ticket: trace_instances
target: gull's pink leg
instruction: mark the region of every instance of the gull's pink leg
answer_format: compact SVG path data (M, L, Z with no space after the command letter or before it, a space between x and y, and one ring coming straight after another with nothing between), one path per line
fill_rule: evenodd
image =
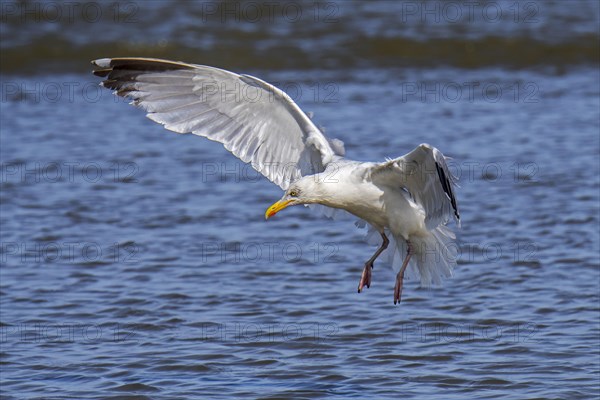
M400 303L404 276L404 272L413 253L412 244L407 239L407 253L403 263L400 270L397 275L395 287L394 292L394 304Z
M360 293L365 285L368 288L370 288L371 280L371 269L373 268L373 264L375 260L387 247L389 243L389 239L387 237L384 232L380 232L383 239L382 245L378 249L374 254L365 264L358 287L358 293Z
M359 294L362 290L364 286L370 287L371 279L371 270L374 266L367 264L365 264L358 287L358 292Z

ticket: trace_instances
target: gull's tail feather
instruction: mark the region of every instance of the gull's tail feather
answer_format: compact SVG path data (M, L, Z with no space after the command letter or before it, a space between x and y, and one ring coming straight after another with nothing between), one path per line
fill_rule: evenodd
M437 285L441 284L444 279L452 277L458 253L454 233L443 224L430 231L425 237L418 236L410 237L413 253L407 269L407 277L410 279L419 279L421 286L427 287L433 284ZM393 267L396 272L399 271L407 251L407 244L405 240L401 239L396 241L396 250L393 261Z
M413 254L405 273L405 277L411 280L420 280L420 285L426 287L432 284L438 285L442 283L443 279L451 277L456 263L458 251L454 233L443 224L430 231L425 237L412 237L411 242L413 250ZM386 230L386 234L390 240L387 250L382 254L382 258L392 265L395 272L399 271L407 252L407 244L404 239L395 237ZM369 244L380 244L381 240L378 232L370 226L366 238Z

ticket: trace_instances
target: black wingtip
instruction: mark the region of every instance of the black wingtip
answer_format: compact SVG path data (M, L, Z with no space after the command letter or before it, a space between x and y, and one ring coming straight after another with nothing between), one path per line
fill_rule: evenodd
M439 179L443 189L446 194L450 200L453 208L454 214L458 222L460 223L460 217L456 202L455 196L454 196L451 183L449 179L444 170L437 161L435 163L438 174Z

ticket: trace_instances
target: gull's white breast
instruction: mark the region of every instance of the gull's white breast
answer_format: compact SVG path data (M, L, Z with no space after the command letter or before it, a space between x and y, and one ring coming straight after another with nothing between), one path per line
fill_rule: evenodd
M417 234L424 228L424 215L421 209L410 198L410 194L399 185L395 187L374 184L371 178L371 172L376 163L354 162L345 162L341 164L333 164L323 173L319 176L324 204L336 208L341 208L366 221L381 231L387 227L395 234L399 234L406 238L413 234Z

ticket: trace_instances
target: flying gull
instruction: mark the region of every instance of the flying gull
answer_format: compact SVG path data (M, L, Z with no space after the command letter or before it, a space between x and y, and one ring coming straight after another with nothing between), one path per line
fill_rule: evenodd
M359 218L358 226L368 226L368 237L371 243L381 243L365 265L358 285L358 292L370 287L372 270L375 260L385 251L397 274L394 291L394 304L400 302L405 271L410 276L419 277L422 285L441 282L442 278L451 276L456 257L455 236L446 225L453 218L460 227L460 216L454 192L456 180L449 170L444 156L438 149L423 143L406 155L381 162L359 162L346 159L343 141L327 138L311 120L285 92L258 78L208 66L148 58L104 58L93 61L95 75L105 78L102 85L147 111L147 117L172 131L183 134L191 133L222 143L230 152L286 191L282 198L267 209L265 218L270 218L285 208L294 205L315 205L328 216L340 208Z

